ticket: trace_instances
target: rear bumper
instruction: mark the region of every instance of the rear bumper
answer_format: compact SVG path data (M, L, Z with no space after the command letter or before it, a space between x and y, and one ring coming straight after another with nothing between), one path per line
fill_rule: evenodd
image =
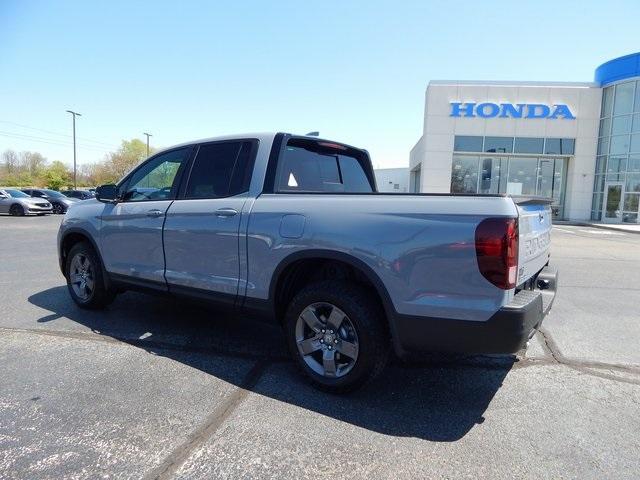
M523 348L539 327L552 305L556 295L558 273L554 268L544 267L537 277L537 285L544 287L533 290L522 290L515 295L512 302L499 310L486 321L467 321L448 319L397 315L395 319L395 345L399 356L414 352L450 352L472 354L485 354L514 353Z

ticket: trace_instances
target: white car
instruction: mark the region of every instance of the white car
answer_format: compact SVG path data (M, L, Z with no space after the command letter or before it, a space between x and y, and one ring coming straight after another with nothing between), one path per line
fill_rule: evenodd
M29 214L33 214L42 215L52 213L52 204L46 200L39 198L33 198L17 189L0 188L0 213L7 213L16 216L21 216Z

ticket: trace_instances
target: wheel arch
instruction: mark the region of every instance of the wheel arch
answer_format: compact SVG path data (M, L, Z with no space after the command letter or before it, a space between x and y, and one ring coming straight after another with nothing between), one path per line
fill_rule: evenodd
M100 266L105 284L106 288L110 286L110 278L105 268L101 253L93 237L87 231L77 228L71 228L65 231L59 242L59 258L60 268L64 276L66 276L65 267L69 251L78 243L85 241L91 245L100 261Z
M286 282L291 280L291 275L295 273L296 266L305 263L309 264L315 262L324 264L343 265L348 267L362 277L360 283L369 284L374 290L382 308L391 335L395 339L395 326L393 320L395 313L395 309L388 291L378 274L366 263L360 259L347 253L337 251L317 249L310 249L289 255L280 262L274 271L269 288L269 304L275 319L280 322L284 317L283 313L286 308L283 301L288 295L282 290L287 288ZM302 286L312 282L307 281Z

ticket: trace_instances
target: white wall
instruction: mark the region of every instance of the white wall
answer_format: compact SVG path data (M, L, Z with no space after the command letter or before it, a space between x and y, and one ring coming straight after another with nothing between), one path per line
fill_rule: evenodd
M409 168L389 168L387 169L374 169L378 191L382 192L405 193L409 191L408 185L409 185Z
M576 138L575 155L569 159L565 197L565 217L574 220L586 220L590 218L591 201L602 89L593 84L581 83L471 82L430 82L426 92L423 135L410 154L410 171L421 165L421 192L445 193L450 191L451 171L454 139L455 135L506 136L561 138ZM497 103L518 103L567 104L577 120L558 119L470 118L450 116L451 109L450 102Z

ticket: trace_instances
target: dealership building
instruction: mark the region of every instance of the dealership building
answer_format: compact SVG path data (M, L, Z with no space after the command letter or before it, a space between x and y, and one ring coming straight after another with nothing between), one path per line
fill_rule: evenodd
M640 223L640 52L611 60L596 68L594 83L529 82L431 81L426 90L423 135L411 151L409 188L411 192L456 193L501 193L544 196L552 199L554 218L569 220L587 220L611 223Z

